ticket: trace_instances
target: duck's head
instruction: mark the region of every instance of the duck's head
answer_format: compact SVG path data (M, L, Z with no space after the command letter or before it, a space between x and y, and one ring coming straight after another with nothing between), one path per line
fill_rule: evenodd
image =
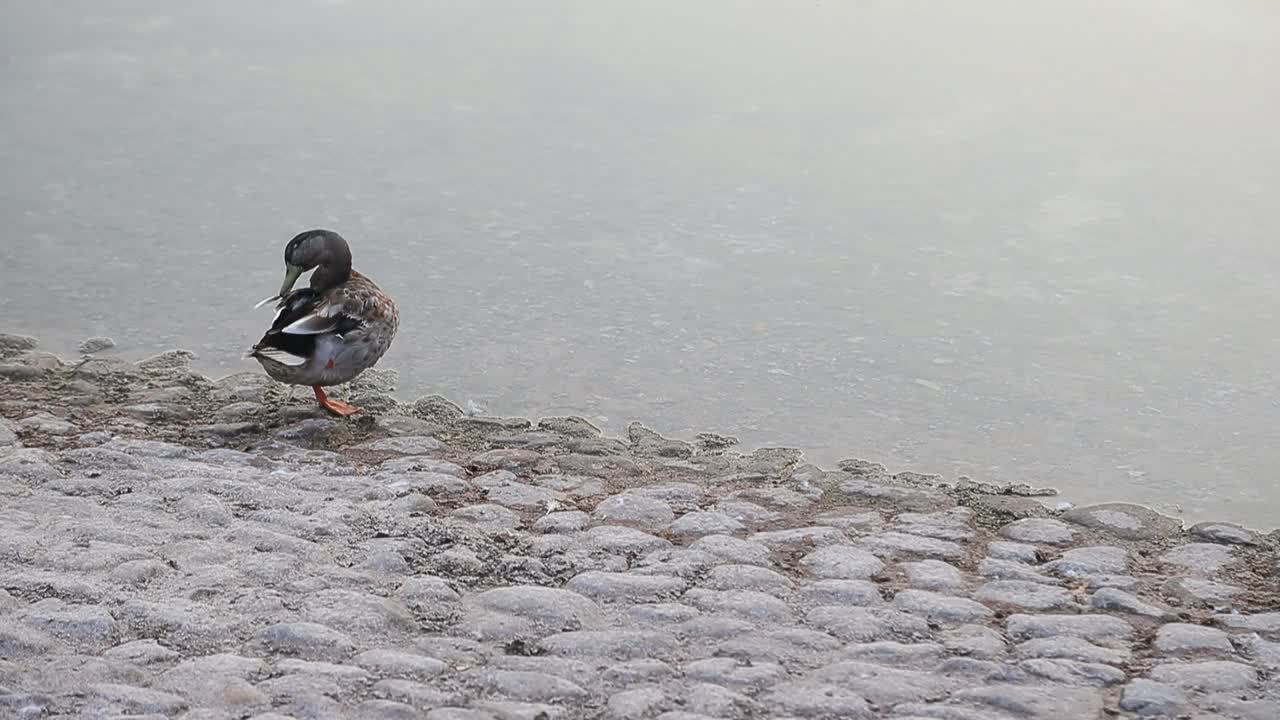
M281 297L287 295L302 274L311 270L316 270L311 279L311 287L316 290L323 290L346 281L350 277L352 259L348 244L338 233L328 230L317 229L299 233L287 244L284 253L286 272L280 293Z

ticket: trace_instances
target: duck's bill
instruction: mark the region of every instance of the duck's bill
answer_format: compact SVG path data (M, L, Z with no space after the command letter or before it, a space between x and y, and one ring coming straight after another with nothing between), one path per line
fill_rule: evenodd
M256 310L257 309L261 308L280 299L281 299L281 295L274 295L263 300L258 303L254 306Z
M286 272L284 280L278 297L283 297L288 295L299 278L304 271L302 267L291 265L286 265Z

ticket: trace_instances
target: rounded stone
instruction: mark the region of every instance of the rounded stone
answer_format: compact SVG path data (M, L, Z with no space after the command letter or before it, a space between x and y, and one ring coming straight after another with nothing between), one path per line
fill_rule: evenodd
M593 627L601 622L601 610L592 600L577 593L567 590L528 585L522 585L494 589L477 594L473 601L486 610L508 614L547 626L562 628Z
M711 535L735 533L745 531L745 526L740 522L727 514L716 511L695 511L682 515L671 524L668 530L673 536L682 537L701 537Z
M801 565L812 574L820 578L835 579L867 579L879 573L884 567L883 562L873 554L861 549L844 545L829 545L813 551L801 560Z
M667 528L675 520L675 515L670 505L665 501L633 492L626 492L607 498L599 503L592 514L593 520L600 523L629 526L647 530L658 530Z
M1006 525L1000 529L1000 534L1005 537L1016 541L1036 544L1063 545L1071 542L1075 533L1067 524L1058 520L1043 518L1025 518Z

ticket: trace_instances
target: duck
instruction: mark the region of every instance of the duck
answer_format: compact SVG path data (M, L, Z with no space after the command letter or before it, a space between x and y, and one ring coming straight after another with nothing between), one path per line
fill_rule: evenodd
M270 378L293 386L311 386L320 407L337 416L349 417L362 409L327 396L323 388L347 383L375 365L388 350L399 328L399 312L395 301L368 277L353 269L350 246L338 232L317 228L296 234L284 249L285 277L279 293L256 304L258 308L276 302L276 313L271 326L246 355L258 361ZM302 274L313 270L308 287L293 289Z

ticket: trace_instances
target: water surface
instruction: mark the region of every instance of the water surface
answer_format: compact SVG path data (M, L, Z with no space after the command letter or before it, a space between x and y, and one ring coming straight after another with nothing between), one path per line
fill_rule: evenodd
M583 414L615 432L634 419L677 437L711 428L754 444L797 445L822 464L855 455L904 469L1059 487L1070 501L1136 500L1192 520L1227 519L1273 528L1280 516L1276 327L1280 170L1280 6L1268 2L1116 1L587 2L227 1L188 8L156 0L35 2L8 2L0 28L0 289L7 330L33 333L64 354L86 335L111 335L128 358L179 345L196 351L214 375L257 367L240 357L268 319L250 306L279 286L284 241L305 227L333 227L353 241L358 266L401 300L403 331L383 365L401 371L401 396L438 392L494 414Z

